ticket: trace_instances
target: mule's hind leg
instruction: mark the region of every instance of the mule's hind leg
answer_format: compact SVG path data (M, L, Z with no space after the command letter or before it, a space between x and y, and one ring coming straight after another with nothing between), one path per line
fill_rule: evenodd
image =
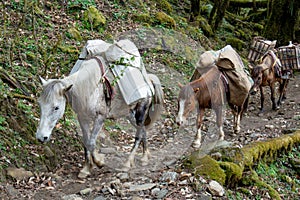
M281 105L282 101L284 101L286 98L286 93L287 87L289 80L290 79L282 79L282 82L280 82L279 89L279 94L280 94L277 104L280 105Z
M265 100L263 87L261 85L260 87L260 92L261 102L260 113L263 113L264 111L264 100Z
M271 94L272 108L274 110L278 110L278 108L275 97L275 83L272 83L270 86Z
M135 117L136 123L133 124L137 129L134 146L133 147L131 151L127 161L125 162L124 167L129 168L134 166L134 160L136 152L142 140L146 141L146 129L144 123L146 117L147 111L148 113L149 106L151 102L151 98L149 97L138 103L137 104L135 108L135 112L133 112ZM149 153L148 150L149 149L143 149L144 155L145 157L145 153ZM147 146L146 142L145 142L143 147L147 148ZM147 161L147 160L148 159L144 160Z
M219 106L216 110L215 108L216 117L216 121L219 131L219 140L224 140L223 122L223 115L222 117L223 111L222 106Z
M240 125L241 115L242 113L240 109L237 109L239 110L233 112L234 118L234 133L239 133L240 131Z
M136 152L141 142L143 133L144 132L146 131L142 129L145 129L145 127L137 127L137 129L134 145L127 160L124 164L124 167L128 169L135 166L135 162L134 161Z
M199 108L197 119L197 133L193 142L192 145L195 148L200 148L201 144L202 137L201 132L202 121L204 116L204 111L206 111L202 108Z
M147 134L146 129L142 136L143 153L143 157L141 159L142 165L147 165L150 157L151 156L149 151L148 149L147 138Z

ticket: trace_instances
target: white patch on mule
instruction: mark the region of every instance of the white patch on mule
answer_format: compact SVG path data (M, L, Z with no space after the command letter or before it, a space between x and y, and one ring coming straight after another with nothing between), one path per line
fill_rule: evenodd
M179 101L179 105L178 118L181 124L182 121L183 123L183 116L184 110L185 100L180 99L182 100Z

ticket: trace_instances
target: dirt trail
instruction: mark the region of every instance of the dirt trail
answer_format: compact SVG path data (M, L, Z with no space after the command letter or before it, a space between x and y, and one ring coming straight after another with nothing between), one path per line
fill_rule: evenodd
M182 78L181 74L174 70L161 66L157 67L159 70L148 69L148 72L157 74L161 80L166 94L166 101L165 110L160 121L149 132L148 137L150 152L152 156L147 166L141 166L139 159L141 158L141 152L139 149L136 161L136 167L125 173L118 171L127 157L134 140L134 129L123 119L118 120L117 123L122 124L122 133L119 139L110 142L104 149L106 156L106 166L100 169L95 167L92 176L84 180L77 179L77 174L82 167L83 152L72 152L64 157L65 163L62 168L51 174L46 174L45 177L55 177L55 187L51 188L39 185L30 188L26 182L15 187L12 182L2 187L7 193L0 196L1 199L5 199L15 197L19 199L63 199L68 199L70 195L79 195L81 199L92 199L106 197L112 199L119 199L120 197L112 192L105 193L111 186L123 188L127 184L157 183L163 172L174 168L178 164L178 160L185 154L194 149L190 147L195 134L195 125L194 127L195 116L192 117L190 126L178 128L174 121L176 116L178 87L176 82L186 82ZM269 90L266 88L265 113L258 116L260 95L251 96L249 109L242 120L241 125L241 133L237 134L232 134L232 116L230 112L226 112L224 124L225 140L235 145L242 146L254 141L277 137L283 134L288 133L300 127L300 75L296 75L290 82L287 94L288 98L278 111L272 111L269 97ZM214 122L214 118L207 114L204 124L205 127L213 126ZM139 196L140 192L132 192L125 195L124 199L135 196ZM80 195L78 191L83 191L92 187L92 191L87 195ZM203 147L212 148L216 143L204 143ZM204 139L210 136L203 131L204 135ZM169 187L174 189L174 185ZM114 182L118 179L120 182Z

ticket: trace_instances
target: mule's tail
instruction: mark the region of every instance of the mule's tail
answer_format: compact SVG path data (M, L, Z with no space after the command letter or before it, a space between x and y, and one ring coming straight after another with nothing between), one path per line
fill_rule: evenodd
M156 122L160 117L164 107L164 94L161 85L160 81L156 75L152 74L148 74L148 76L152 83L154 88L154 95L151 104L149 108L148 114L144 124L147 127L145 128L149 128L154 124L155 120Z

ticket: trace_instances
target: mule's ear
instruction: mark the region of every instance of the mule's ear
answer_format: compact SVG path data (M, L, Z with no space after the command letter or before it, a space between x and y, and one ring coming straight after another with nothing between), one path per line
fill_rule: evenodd
M40 81L43 86L47 84L47 81L40 76L39 77Z
M261 71L263 72L269 69L268 66L267 68L265 68Z
M64 93L68 91L72 88L73 84L70 85L65 88L64 89L63 91Z
M178 86L181 88L184 86L179 82L178 81Z
M251 70L253 70L253 65L252 64L248 64L248 68Z

